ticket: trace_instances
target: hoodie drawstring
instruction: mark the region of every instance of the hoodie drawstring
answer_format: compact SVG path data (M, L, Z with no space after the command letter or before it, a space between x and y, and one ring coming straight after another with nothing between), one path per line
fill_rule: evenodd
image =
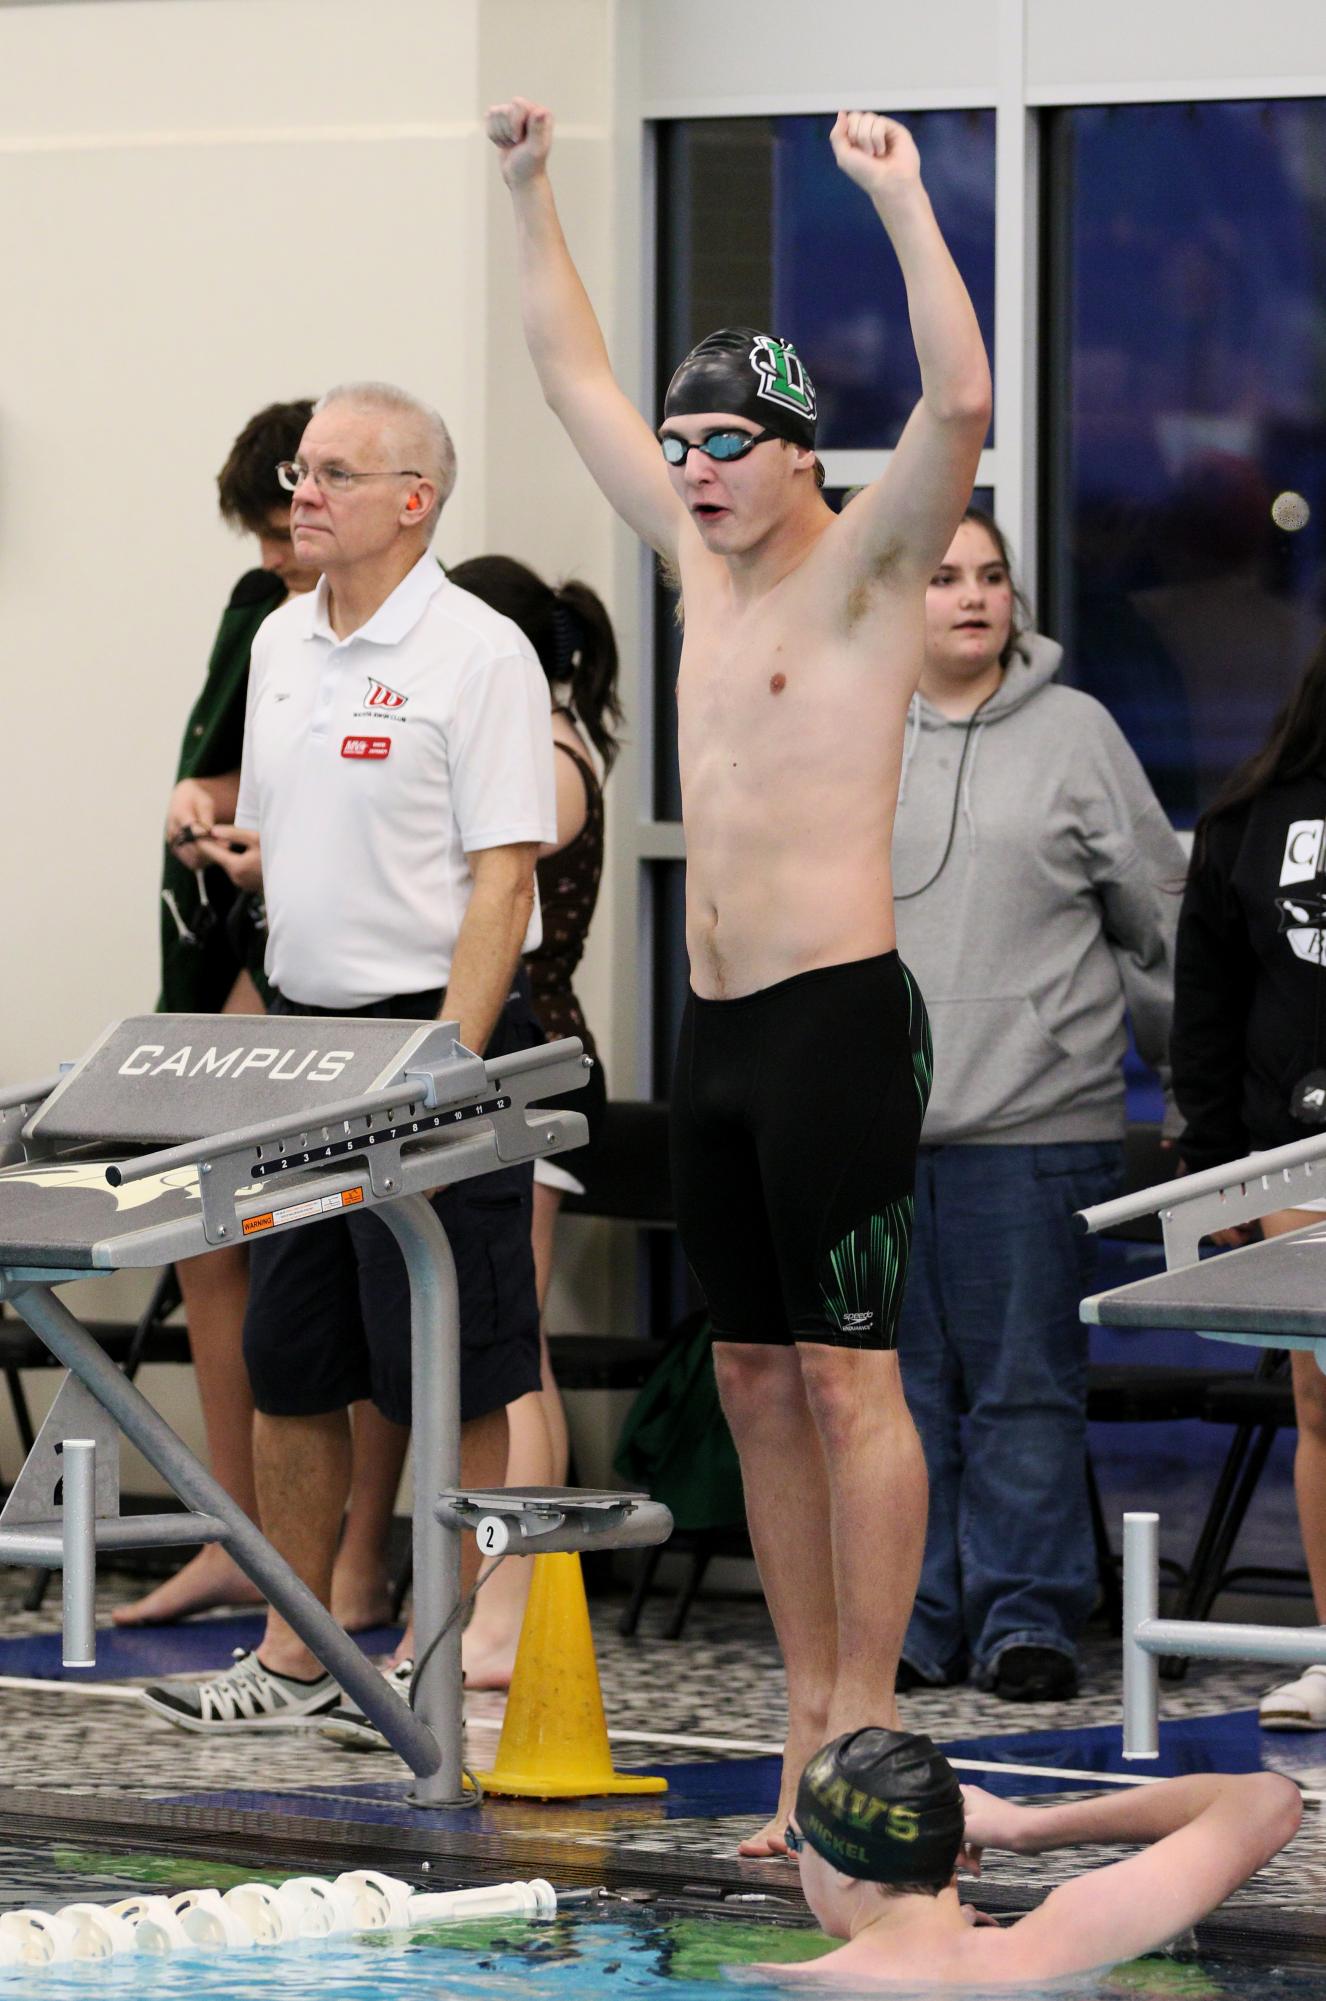
M977 845L976 825L971 804L971 788L982 734L986 726L984 719L974 722L971 729L971 751L964 770L961 798L961 808L968 832L969 852L975 853Z

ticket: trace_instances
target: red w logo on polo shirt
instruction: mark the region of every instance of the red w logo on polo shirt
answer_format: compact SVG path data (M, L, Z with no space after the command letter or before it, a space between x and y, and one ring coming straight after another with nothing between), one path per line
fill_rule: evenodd
M385 685L369 679L366 706L387 709L398 709L406 704L408 697Z

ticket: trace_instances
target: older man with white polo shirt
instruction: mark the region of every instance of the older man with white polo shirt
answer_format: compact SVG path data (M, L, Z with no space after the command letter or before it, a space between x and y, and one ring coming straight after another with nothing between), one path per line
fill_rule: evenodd
M548 683L518 627L448 581L428 548L456 472L451 438L437 414L389 384L350 384L318 402L295 461L278 470L291 492L295 560L323 571L318 589L271 614L254 644L236 826L199 845L241 880L255 873L259 841L270 937L266 965L282 1012L457 1018L466 1047L499 1055L543 1040L529 1006L514 989L521 954L540 939L533 874L539 847L557 838ZM409 1307L404 1261L384 1225L371 1214L253 1245L245 1351L257 1409L255 1453L260 1519L270 1540L325 1603L348 1489L351 1404L368 1397L389 1426L406 1427L410 1413ZM506 1405L539 1385L538 1321L530 1240L530 1169L518 1166L442 1191L433 1199L455 1253L461 1301L462 1481L471 1485L501 1483L506 1457ZM331 1710L341 1693L287 1623L271 1610L259 1649L210 1682L160 1684L146 1699L179 1727L208 1732L263 1727Z

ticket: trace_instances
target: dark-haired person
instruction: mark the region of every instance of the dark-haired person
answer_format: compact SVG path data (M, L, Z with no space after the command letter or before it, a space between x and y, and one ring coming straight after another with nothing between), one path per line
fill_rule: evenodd
M1099 702L1055 681L1062 649L1021 625L1005 537L989 516L970 508L926 592L925 662L909 720L894 840L898 944L927 998L936 1059L918 1164L912 1260L898 1341L905 1391L925 1448L931 1503L921 1582L904 1644L899 1687L973 1678L1007 1700L1061 1699L1076 1693L1076 1640L1095 1602L1096 1566L1085 1481L1087 1336L1078 1309L1092 1271L1092 1241L1075 1231L1074 1211L1117 1192L1123 1170L1125 1009L1144 1059L1164 1066L1171 997L1173 937L1185 864L1182 850L1132 750Z
M509 1407L508 1485L561 1485L567 1477L568 1447L565 1413L551 1366L542 1318L552 1272L557 1217L564 1194L585 1192L580 1178L602 1122L607 1098L603 1067L573 984L597 903L604 856L603 774L609 773L618 749L617 647L606 609L593 589L574 579L553 588L527 566L505 555L474 557L449 569L451 583L477 596L518 625L534 647L550 686L557 789L557 844L540 858L536 872L543 927L542 944L526 958L535 1012L548 1037L577 1036L596 1063L587 1087L567 1096L564 1103L588 1117L588 1146L534 1166L533 1242L540 1317L542 1387ZM467 1687L502 1688L510 1682L530 1578L528 1562L502 1564L480 1594L463 1643Z
M262 969L265 938L259 894L239 890L221 867L207 864L188 836L233 819L238 786L251 649L256 633L273 609L316 586L318 571L297 561L291 544L289 495L279 486L275 466L293 455L314 407L309 399L268 405L241 429L217 478L220 513L229 526L256 539L259 563L240 578L223 613L201 690L188 718L167 811L161 901L161 1011L263 1013L269 993ZM212 1470L228 1492L256 1517L251 1438L253 1407L240 1350L248 1274L247 1250L237 1247L182 1261L176 1267L187 1316L190 1343ZM118 1624L169 1622L220 1605L258 1602L256 1590L223 1549L210 1544L143 1599L113 1610Z
M824 1933L846 1943L817 1961L797 1965L794 1977L851 1986L879 1983L914 1990L1019 1989L1065 1975L1101 1970L1162 1947L1201 1920L1292 1840L1302 1818L1302 1795L1289 1779L1271 1772L1174 1778L1051 1806L1025 1807L958 1783L952 1768L927 1737L867 1728L830 1743L810 1760L797 1793L796 1827L790 1830L805 1896ZM1028 1856L1083 1845L1137 1845L1144 1852L1088 1871L1052 1889L1041 1904L1008 1928L976 1920L960 1905L955 1873L960 1866L980 1874L983 1854L997 1850ZM769 1965L758 1970L774 1978L788 1969Z
M1196 1170L1321 1133L1326 1113L1326 923L1326 646L1321 641L1263 746L1239 767L1198 823L1180 920L1171 1057L1176 1100L1186 1122L1178 1146L1185 1167ZM1295 1352L1291 1361L1297 1425L1295 1484L1301 1532L1319 1621L1326 1621L1326 1379L1311 1352ZM1326 1729L1326 1658L1263 1697L1260 1720L1267 1729ZM1318 1221L1326 1202L1319 1200L1261 1218L1262 1236L1282 1235ZM1223 1233L1218 1242L1244 1242L1256 1229Z
M487 123L513 201L526 340L546 398L609 501L679 579L686 626L677 688L690 983L671 1101L672 1168L679 1234L710 1308L717 1380L741 1459L752 1544L788 1672L788 1727L779 1810L742 1851L779 1854L798 1774L814 1743L892 1709L894 1671L918 1572L925 1517L925 1468L893 1352L910 1228L914 1156L928 1081L928 1034L920 994L894 949L889 842L907 706L920 669L925 585L968 499L990 415L990 374L975 313L932 212L911 134L899 123L866 111L842 112L826 137L840 171L871 201L903 273L922 390L884 474L838 516L822 500L813 378L790 341L747 327L725 327L701 340L672 375L656 435L621 390L559 225L547 171L552 115L520 98L489 111Z

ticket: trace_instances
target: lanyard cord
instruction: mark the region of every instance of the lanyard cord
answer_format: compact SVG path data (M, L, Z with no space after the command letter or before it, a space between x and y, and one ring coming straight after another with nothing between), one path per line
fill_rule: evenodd
M914 889L904 892L895 892L893 900L895 904L915 899L927 891L939 880L947 865L953 849L959 812L963 778L971 743L973 730L984 709L1002 687L1001 683L986 696L963 725L963 742L955 779L952 807L944 849L938 865L930 877Z

